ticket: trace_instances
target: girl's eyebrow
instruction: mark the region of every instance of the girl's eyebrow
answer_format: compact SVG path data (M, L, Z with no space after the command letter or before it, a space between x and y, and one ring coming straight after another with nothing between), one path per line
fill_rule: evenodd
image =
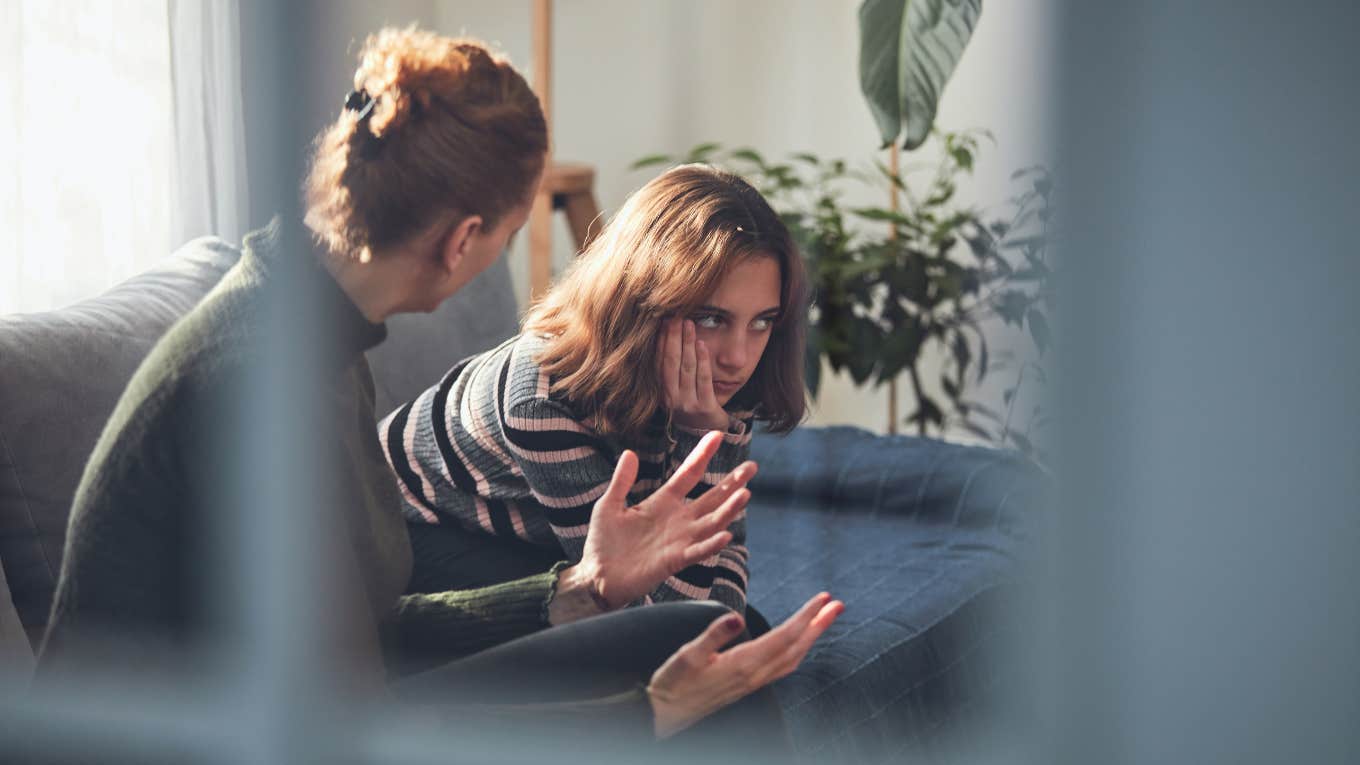
M699 307L695 310L727 317L732 316L731 312L719 307L705 304ZM779 314L781 309L778 305L764 310L758 313L757 316L764 316L772 314Z

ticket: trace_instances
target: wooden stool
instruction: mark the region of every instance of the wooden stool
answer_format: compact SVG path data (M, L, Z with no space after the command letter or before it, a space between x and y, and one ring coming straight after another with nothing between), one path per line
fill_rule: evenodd
M554 210L564 209L578 253L584 249L600 228L598 206L593 193L594 168L587 165L554 162L549 148L547 170L542 186L534 201L529 220L529 274L531 303L546 292L552 277L552 219ZM552 101L551 53L552 0L535 0L533 29L535 86L551 136Z
M529 223L529 247L530 301L534 300L545 292L552 278L552 225L553 211L561 209L565 212L577 252L581 252L601 229L600 212L593 191L594 169L589 165L569 163L553 163L546 174L532 210Z

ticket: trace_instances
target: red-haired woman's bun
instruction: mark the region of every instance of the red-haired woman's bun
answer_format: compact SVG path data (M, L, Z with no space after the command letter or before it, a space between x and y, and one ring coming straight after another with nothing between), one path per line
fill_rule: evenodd
M370 109L348 109L318 137L304 189L307 226L333 253L367 259L371 251L402 242L448 216L479 214L490 224L525 200L542 167L547 145L546 124L537 97L509 63L476 40L450 38L413 27L384 29L366 39L354 77L354 88L373 101Z

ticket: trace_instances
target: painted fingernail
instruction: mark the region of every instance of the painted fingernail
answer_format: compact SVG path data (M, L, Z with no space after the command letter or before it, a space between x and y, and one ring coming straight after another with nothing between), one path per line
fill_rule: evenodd
M740 618L734 614L732 614L724 618L722 629L727 632L734 633L740 630L742 625Z

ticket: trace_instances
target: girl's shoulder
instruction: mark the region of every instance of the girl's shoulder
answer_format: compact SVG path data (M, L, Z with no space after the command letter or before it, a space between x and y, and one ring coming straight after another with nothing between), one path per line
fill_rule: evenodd
M503 359L500 366L504 389L504 399L507 406L517 406L557 400L551 389L551 379L540 363L542 353L546 350L550 337L535 333L525 332L510 340L498 350Z
M507 408L521 416L538 417L561 422L562 417L572 421L571 429L594 433L591 408L570 399L562 392L554 388L554 380L539 361L553 338L549 335L525 332L514 338L510 345L502 372L504 379L504 403Z

